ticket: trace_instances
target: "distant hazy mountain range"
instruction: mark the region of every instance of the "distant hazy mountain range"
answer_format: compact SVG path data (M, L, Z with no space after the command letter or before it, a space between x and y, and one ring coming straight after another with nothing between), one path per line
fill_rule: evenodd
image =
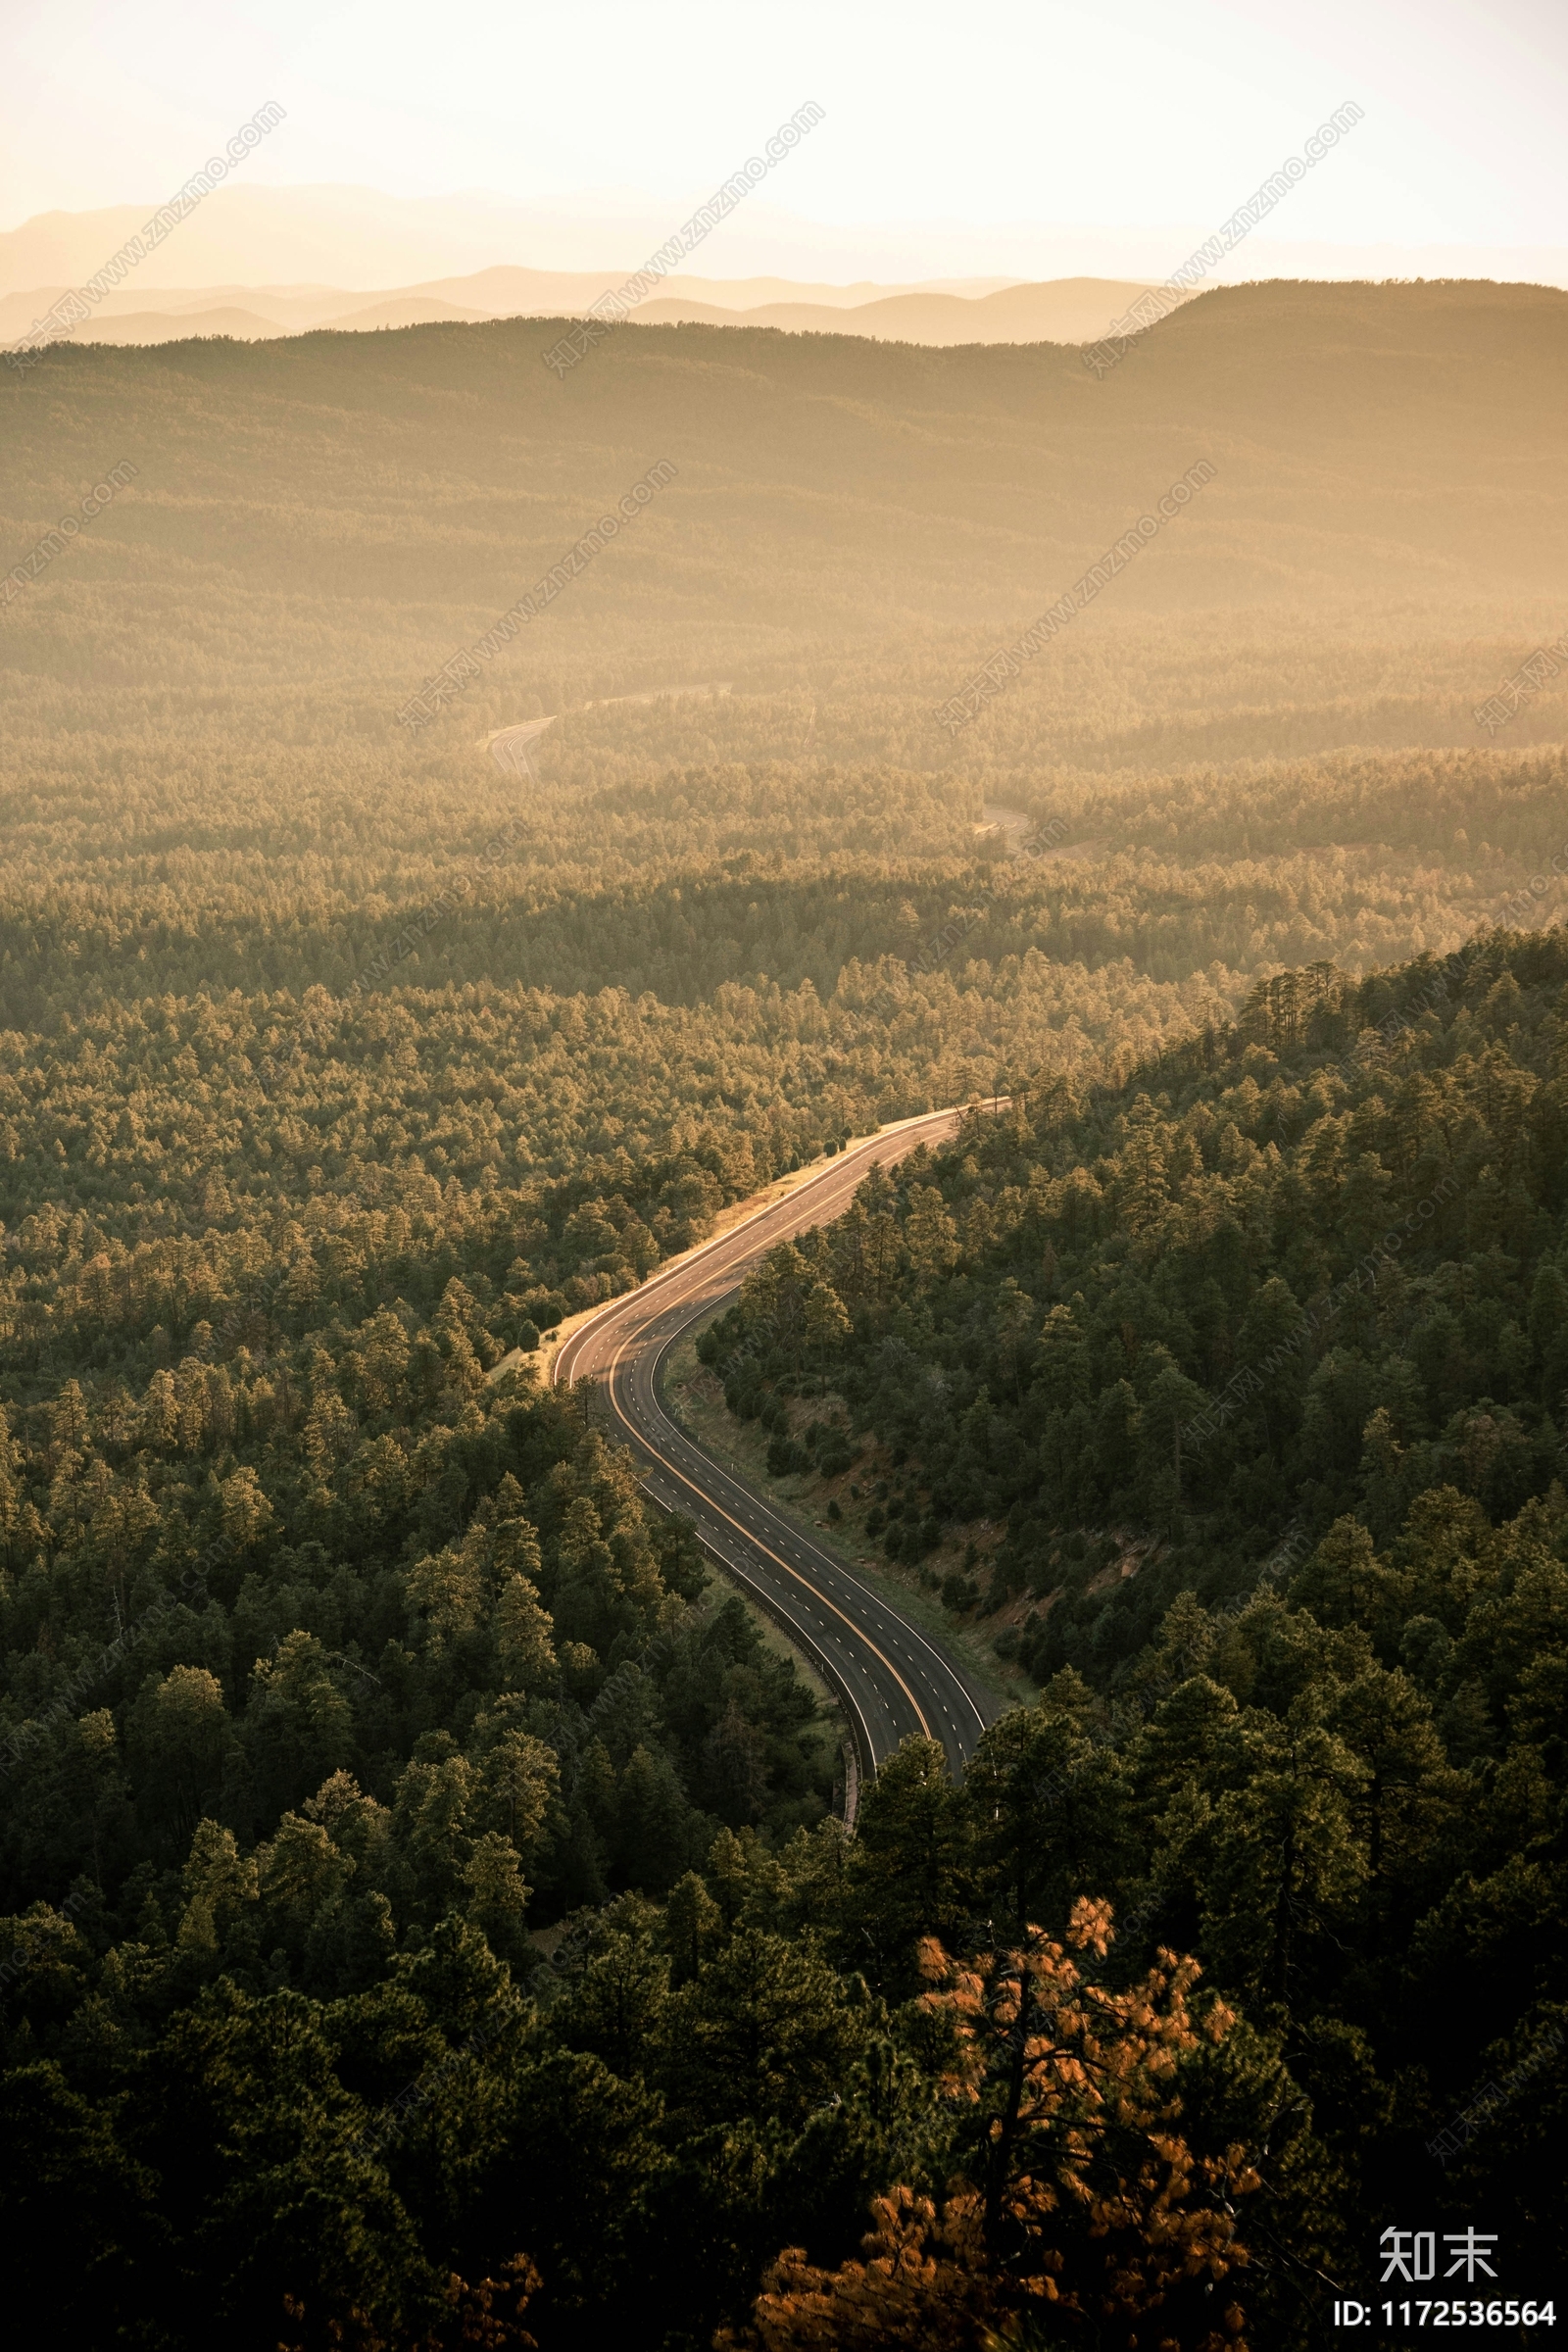
M429 294L490 314L483 296L441 290L500 264L528 263L527 277L575 278L581 292L540 294L551 309L581 309L663 247L710 187L694 183L681 194L621 186L566 189L523 199L474 188L416 198L351 183L277 184L232 177L202 200L134 270L146 286L119 311L184 312L164 290L197 294L202 309L245 308L276 330L271 296L323 297L329 306L305 322L318 325L396 295ZM1005 287L1084 277L1142 283L1160 280L1214 232L1213 219L1112 224L1066 220L825 222L790 212L791 182L782 174L740 205L689 261L720 276L716 287L687 275L666 280L658 295L733 311L781 303L856 307L915 292L981 297ZM1204 280L1484 278L1568 286L1568 245L1358 244L1271 235L1272 220L1228 255ZM135 204L37 214L0 232L0 296L86 285L131 244L171 190L150 184ZM130 279L113 278L121 295L132 295Z
M671 274L636 310L635 318L646 323L693 322L837 333L932 345L1094 341L1144 291L1144 282L1079 276L1032 284L990 281L901 287L802 284L772 277L725 281ZM215 335L254 341L323 329L360 332L436 322L485 320L508 316L577 316L629 271L564 272L496 267L466 277L444 279L370 295L322 285L157 288L130 280L103 296L72 340L142 345ZM67 288L48 285L0 296L0 344L18 344Z
M279 186L231 180L205 198L149 251L140 242L157 202L38 215L0 234L0 348L20 342L67 291L86 288L93 305L74 339L135 346L220 335L249 342L324 329L359 332L429 323L580 315L666 245L683 216L684 202L620 188L523 202L476 191L412 199L353 185ZM1091 342L1208 233L1204 224L1109 231L1056 223L956 233L909 224L874 234L802 221L760 191L693 254L729 276L673 273L653 283L635 314L640 322L760 326L936 346ZM1261 234L1230 257L1216 276L1260 279L1502 278L1568 285L1568 247L1501 252L1272 244ZM496 263L514 254L549 259L549 269ZM965 274L976 261L994 274Z
M802 290L791 300L773 301L743 312L677 297L651 298L638 309L637 318L650 323L700 322L774 327L790 331L833 332L932 345L1053 342L1080 344L1098 339L1145 289L1144 284L1101 278L1079 277L1011 285L987 294L967 297L927 289L892 294L846 309L830 309Z

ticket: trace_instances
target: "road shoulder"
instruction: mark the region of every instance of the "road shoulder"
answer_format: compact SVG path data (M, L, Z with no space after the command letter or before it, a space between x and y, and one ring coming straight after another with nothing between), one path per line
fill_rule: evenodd
M674 1274L717 1242L771 1211L797 1192L825 1177L843 1170L845 1159L880 1140L936 1120L960 1116L962 1106L909 1115L846 1140L837 1153L823 1153L772 1180L767 1186L718 1211L706 1235L687 1250L659 1262L636 1288L578 1311L556 1327L536 1351L525 1357L515 1348L493 1367L488 1377L493 1381L525 1361L535 1368L546 1387L556 1382L561 1352L590 1324L611 1307Z
M850 1482L809 1477L770 1478L765 1469L766 1433L728 1414L715 1381L696 1357L697 1327L685 1333L663 1361L659 1386L661 1406L685 1435L755 1493L769 1509L847 1569L935 1645L973 1690L989 1720L1037 1696L1033 1686L1016 1666L1006 1666L990 1648L989 1635L954 1619L915 1573L869 1556L863 1535L851 1521L830 1522L821 1507Z

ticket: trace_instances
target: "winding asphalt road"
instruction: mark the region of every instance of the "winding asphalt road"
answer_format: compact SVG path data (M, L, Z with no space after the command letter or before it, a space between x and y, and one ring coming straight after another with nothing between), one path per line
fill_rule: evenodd
M841 1215L872 1163L893 1163L920 1143L946 1140L962 1114L949 1110L898 1123L848 1149L815 1177L729 1231L674 1260L636 1291L616 1298L566 1338L555 1362L557 1384L592 1376L604 1385L614 1432L638 1458L649 1497L691 1521L710 1555L764 1607L836 1691L852 1728L859 1772L869 1778L906 1737L917 1733L940 1740L956 1773L1002 1707L997 1699L878 1593L776 1511L762 1491L726 1469L667 1415L657 1389L662 1362L685 1332L722 1309L752 1265L778 1242Z

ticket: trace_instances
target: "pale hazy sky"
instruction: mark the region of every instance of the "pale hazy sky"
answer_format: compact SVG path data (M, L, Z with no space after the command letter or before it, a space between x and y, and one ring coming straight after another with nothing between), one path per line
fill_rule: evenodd
M767 200L808 220L849 227L876 222L1216 224L1344 99L1356 99L1367 119L1290 197L1291 239L1520 246L1568 245L1568 0L999 0L963 10L948 0L572 0L564 7L505 0L7 0L0 25L0 228L44 210L162 200L268 98L281 102L288 118L244 168L252 183L355 182L409 196L486 188L526 202L622 190L676 202L720 180L806 98L817 100L828 118L769 180Z

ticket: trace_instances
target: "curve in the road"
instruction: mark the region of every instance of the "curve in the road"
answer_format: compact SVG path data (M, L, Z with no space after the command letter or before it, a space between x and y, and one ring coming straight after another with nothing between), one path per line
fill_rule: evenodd
M950 1110L903 1121L849 1149L809 1181L660 1271L643 1287L609 1303L567 1338L555 1362L557 1383L592 1376L603 1383L615 1430L638 1457L651 1499L691 1519L710 1554L753 1594L814 1664L840 1699L853 1732L859 1770L869 1777L910 1733L939 1740L956 1771L999 1709L997 1700L902 1613L774 1508L763 1494L716 1460L664 1411L658 1389L662 1363L686 1331L719 1311L753 1264L779 1242L841 1214L870 1166L894 1162L920 1143L944 1140L963 1114Z
M484 747L505 773L534 778L529 748L542 733L557 722L560 712L524 722L514 723L491 733L484 740ZM667 687L588 702L572 708L583 710L624 704L649 704L664 699L675 699L700 695L724 695L730 692L729 681Z

